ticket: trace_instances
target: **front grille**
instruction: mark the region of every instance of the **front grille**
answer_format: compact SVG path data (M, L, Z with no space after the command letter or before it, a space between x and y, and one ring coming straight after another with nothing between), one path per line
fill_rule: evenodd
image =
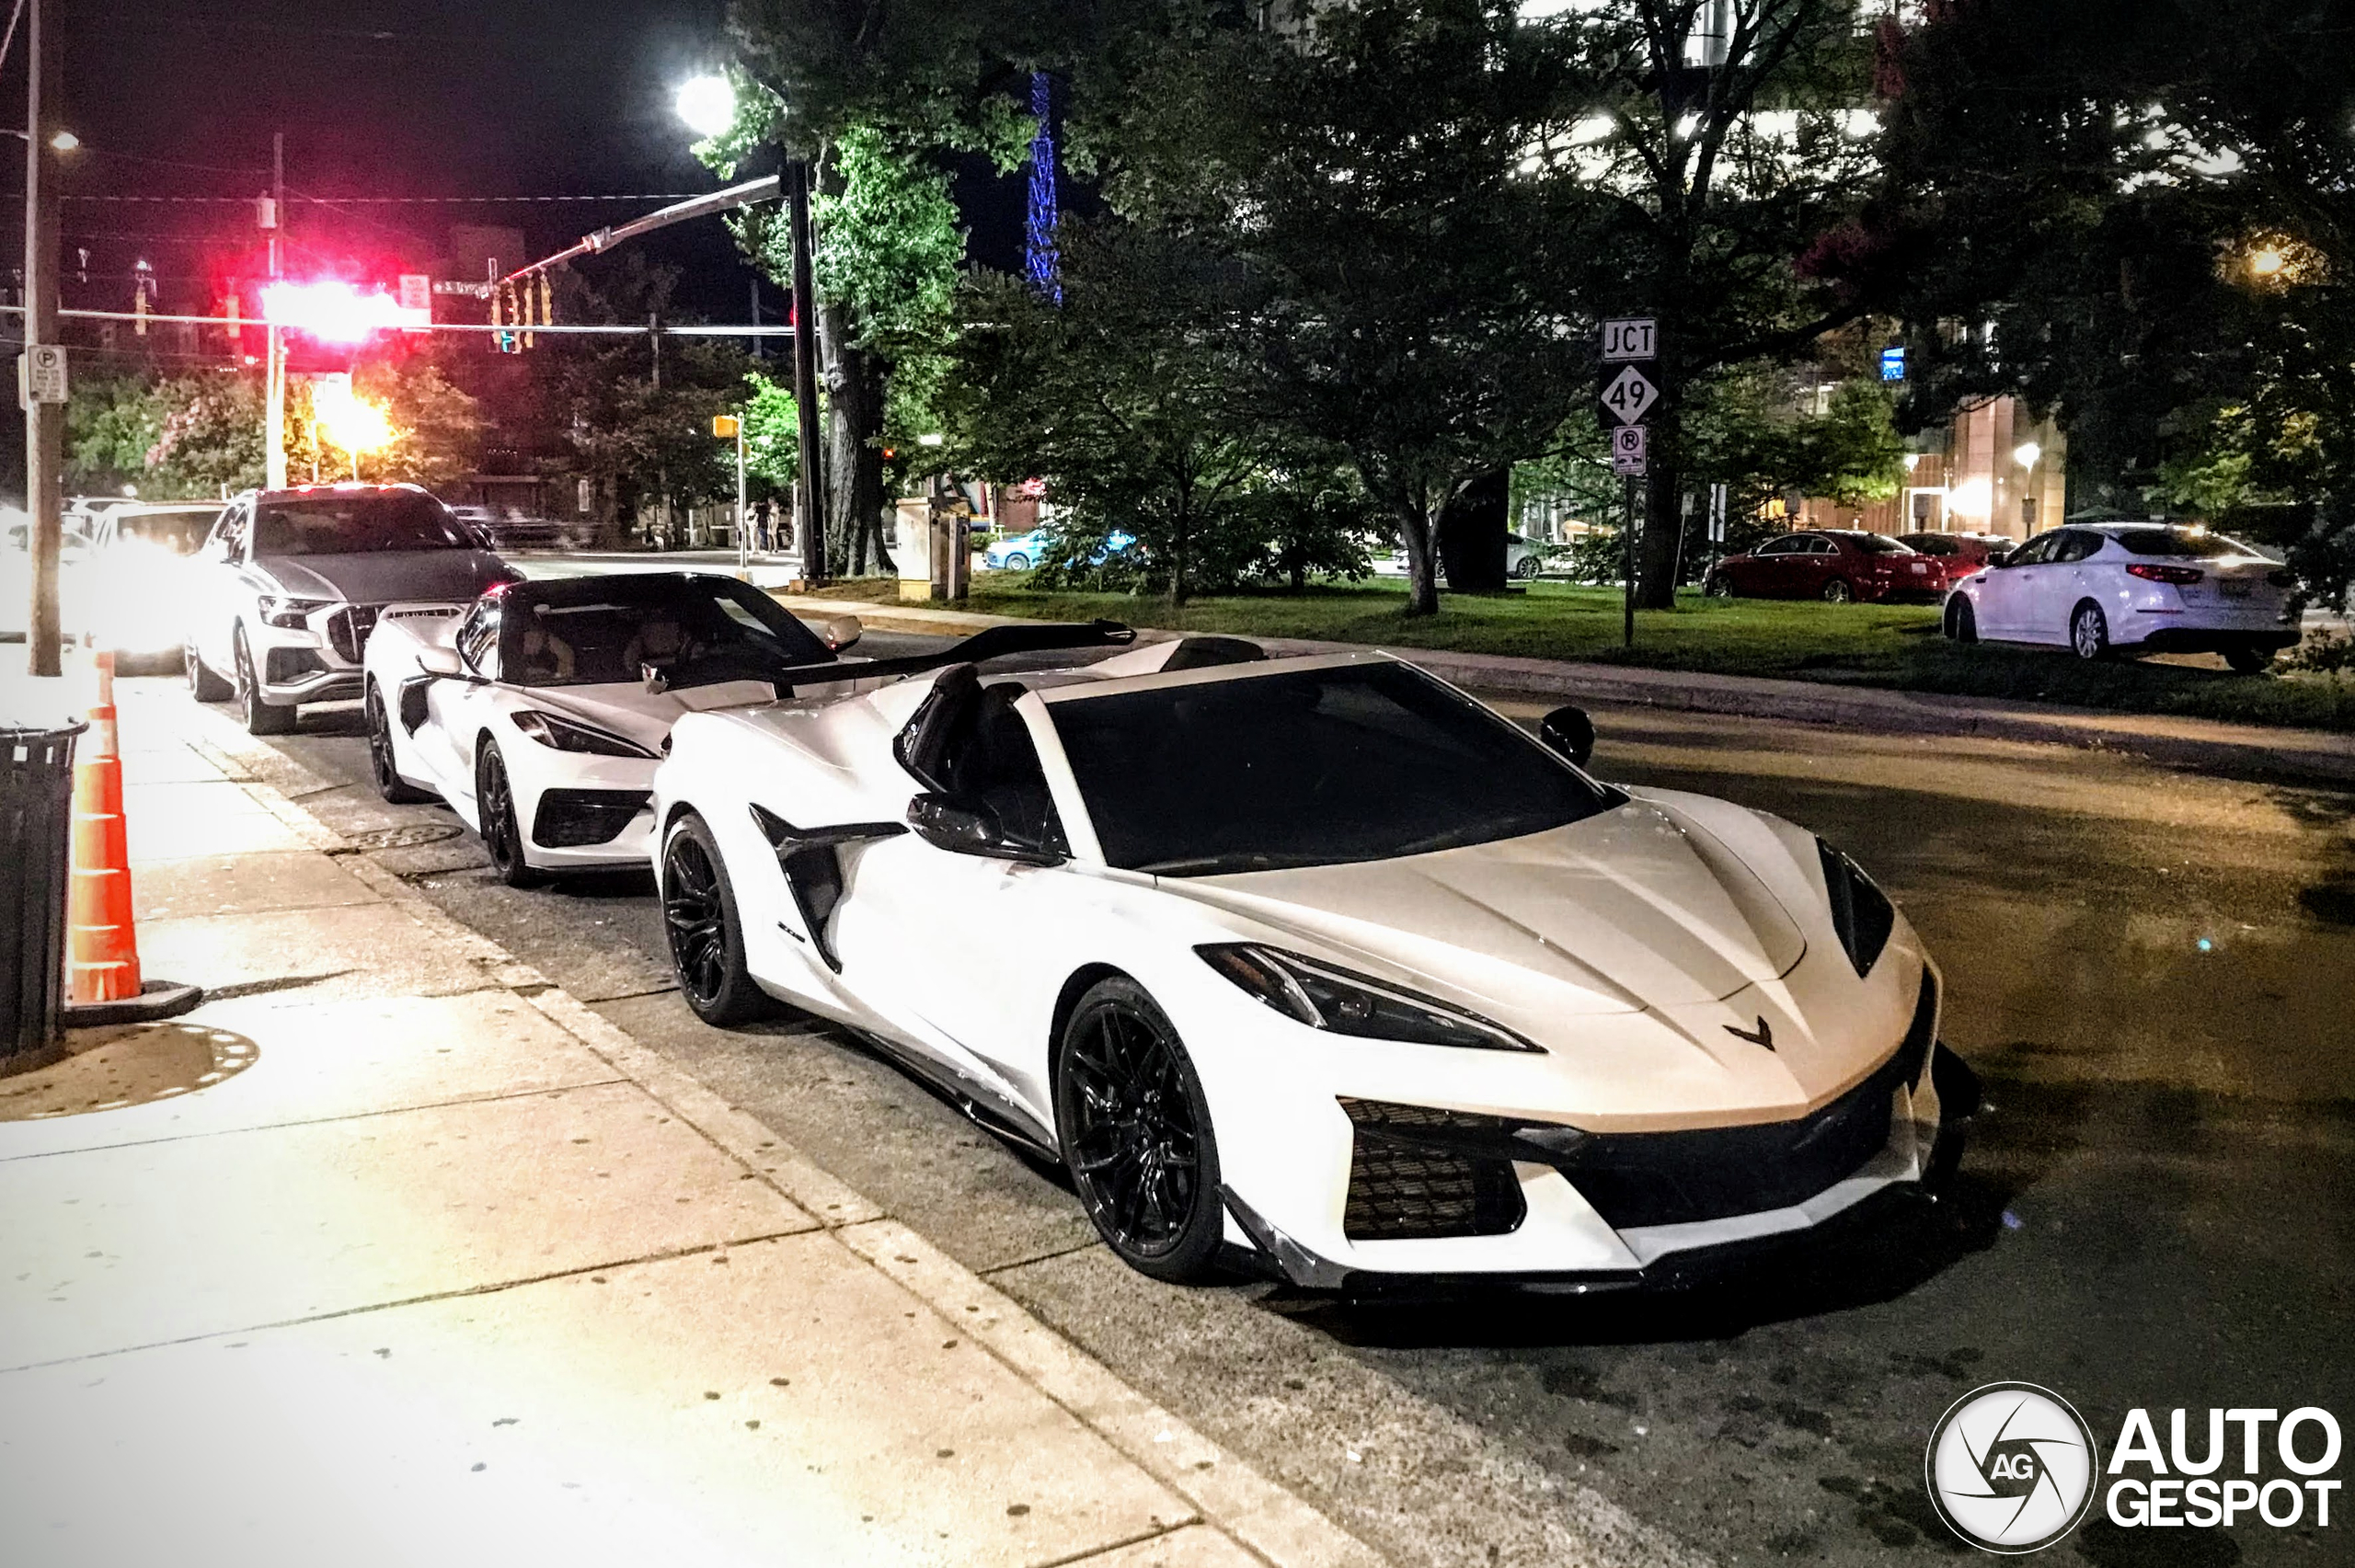
M1429 1135L1499 1135L1508 1125L1492 1118L1429 1108L1344 1098L1340 1103L1355 1128L1343 1231L1351 1241L1418 1239L1497 1235L1513 1231L1527 1215L1525 1203L1510 1159L1482 1157L1428 1144Z
M346 662L358 663L362 658L367 639L373 628L378 613L378 606L351 606L338 612L327 619L327 634L330 645Z
M1867 1080L1811 1116L1786 1121L1682 1132L1603 1135L1588 1139L1556 1164L1604 1220L1615 1230L1700 1221L1792 1207L1853 1174L1888 1145L1894 1089L1918 1080L1934 1044L1937 1002L1936 983L1925 968L1912 1024L1901 1046Z
M531 836L537 844L549 848L578 847L606 843L616 838L650 800L650 791L551 789L541 795Z

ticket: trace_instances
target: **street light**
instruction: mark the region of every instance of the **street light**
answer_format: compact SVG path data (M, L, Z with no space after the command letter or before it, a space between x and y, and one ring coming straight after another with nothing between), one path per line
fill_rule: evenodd
M2033 468L2042 456L2042 448L2035 441L2028 441L2016 447L2013 455L2020 466Z
M677 89L673 106L678 116L689 128L708 140L728 132L735 123L737 109L734 87L723 75L708 74L687 81Z
M791 286L794 302L794 385L798 419L798 473L796 485L797 534L802 555L802 580L810 587L827 582L826 496L819 450L815 291L811 274L812 243L810 214L810 174L807 155L788 145L782 173L791 245ZM728 132L736 124L737 106L733 84L715 73L692 79L679 86L674 98L675 112L689 128L709 141Z

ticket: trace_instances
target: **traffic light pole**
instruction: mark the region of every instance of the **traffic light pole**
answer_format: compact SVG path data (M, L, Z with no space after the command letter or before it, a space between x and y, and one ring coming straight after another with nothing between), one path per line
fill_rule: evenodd
M287 382L285 327L273 323L266 330L265 486L273 490L285 487L288 482L284 431ZM271 220L269 240L270 276L275 280L282 276L281 237L286 215L283 174L283 133L273 133Z
M62 129L63 0L28 0L30 65L29 92L24 334L27 380L36 347L59 343L60 201L54 138ZM28 624L28 670L32 676L62 675L58 570L62 533L62 464L66 408L62 402L40 400L28 386L25 406L27 424L27 498L29 516L30 597Z
M792 254L794 376L798 441L798 480L796 492L801 504L800 548L803 581L810 587L821 586L829 580L826 532L826 498L819 451L814 294L812 273L809 160L798 156L787 159L786 173Z

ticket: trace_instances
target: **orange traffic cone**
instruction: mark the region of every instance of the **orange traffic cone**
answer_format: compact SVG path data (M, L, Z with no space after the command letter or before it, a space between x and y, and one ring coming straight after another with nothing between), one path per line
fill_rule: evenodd
M73 1003L116 1002L139 998L143 989L136 946L113 681L114 655L102 651L96 656L99 702L90 712L90 726L75 764L72 869L69 896L68 998Z

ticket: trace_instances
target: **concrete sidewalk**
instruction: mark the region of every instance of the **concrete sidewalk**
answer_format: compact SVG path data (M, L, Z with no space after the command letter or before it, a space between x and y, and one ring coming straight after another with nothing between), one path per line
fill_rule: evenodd
M1736 676L1410 647L1387 650L1467 689L1591 704L1625 704L1771 718L1871 733L1953 735L2120 751L2164 763L2256 778L2333 784L2355 784L2355 735L2227 723L2196 718L2098 711L2042 703L1963 697L1822 682ZM770 589L782 604L800 613L850 613L879 630L957 636L1019 619L910 604L866 603L789 594ZM1370 645L1263 637L1252 639L1281 654L1362 651ZM1147 627L1139 635L1157 640L1180 635Z
M45 1073L1 1082L0 1562L37 1565L589 1562L1211 1565L1374 1563L1363 1545L1126 1386L965 1269L502 951L450 921L206 741L219 718L180 702L127 704L122 727L143 954L149 973L206 984L213 997L190 1019L117 1034Z

